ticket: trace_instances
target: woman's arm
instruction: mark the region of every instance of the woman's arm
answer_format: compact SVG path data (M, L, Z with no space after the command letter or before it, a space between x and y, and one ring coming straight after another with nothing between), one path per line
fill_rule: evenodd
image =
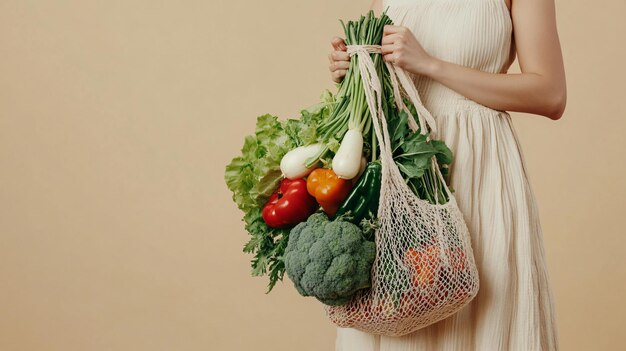
M413 73L425 75L440 82L468 98L495 110L525 112L544 116L557 121L563 114L566 103L566 84L561 49L557 32L554 0L512 0L512 11L514 35L521 74L493 74L439 60L428 55L407 28L389 25L385 30L383 41L383 52L385 59Z

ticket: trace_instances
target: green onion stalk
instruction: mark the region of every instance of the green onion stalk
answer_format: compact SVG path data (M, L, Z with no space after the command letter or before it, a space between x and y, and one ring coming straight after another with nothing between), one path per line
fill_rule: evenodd
M326 122L317 128L317 132L321 137L321 142L327 144L331 139L341 140L349 129L356 129L362 132L364 140L371 140L370 147L370 155L372 160L376 160L377 156L376 150L377 146L376 136L372 131L372 119L367 103L357 57L353 56L350 61L350 66L335 96L335 106ZM367 15L363 16L358 20L345 23L341 21L345 34L345 41L347 45L380 45L382 39L384 26L392 23L391 19L384 13L377 18L371 10ZM379 77L388 76L381 53L371 53L372 59L377 70ZM306 167L314 165L329 149L325 147L315 156L308 160Z

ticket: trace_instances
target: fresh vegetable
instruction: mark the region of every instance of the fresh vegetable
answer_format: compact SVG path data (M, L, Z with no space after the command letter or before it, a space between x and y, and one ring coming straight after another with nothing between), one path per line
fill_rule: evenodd
M330 221L324 213L315 213L305 222L300 223L291 230L284 260L287 274L294 284L298 292L304 296L313 296L323 303L329 305L339 305L347 303L358 290L370 287L370 272L376 254L374 243L364 239L361 231L357 225L341 220Z
M318 126L327 120L336 103L334 95L329 91L325 89L320 98L320 102L301 111L301 118L293 119L288 119L284 124L285 132L294 143L296 147L308 145L316 143L320 138L317 132ZM336 151L339 145L334 143L326 144L332 152ZM322 162L329 162L331 158L325 159L323 157Z
M404 253L404 263L413 269L413 274L411 284L423 291L430 291L427 286L435 284L435 279L441 284L445 285L450 281L452 274L458 274L462 275L467 274L465 262L466 259L464 250L460 247L454 248L447 248L445 252L446 256L450 259L450 265L443 265L440 261L440 247L433 245L427 245L416 248L410 247ZM472 289L470 286L456 285L453 292L449 289L438 289L428 294L414 294L412 289L405 289L409 295L403 293L400 303L401 308L410 309L425 303L430 305L444 302L451 298L458 300L466 299ZM460 282L467 282L462 279L455 279Z
M325 146L322 144L311 144L313 145L301 146L290 151L283 157L280 164L280 168L284 176L289 179L298 179L306 176L316 168L315 164L309 167L305 166L307 160L317 155Z
M358 56L353 56L350 61L350 65L344 78L340 84L335 99L334 107L327 120L318 127L317 133L320 137L319 141L328 144L333 144L342 139L341 145L331 164L337 174L346 179L353 179L358 173L358 167L359 161L364 152L371 154L376 153L376 137L372 130L372 119L366 99L361 75L358 64L359 60ZM356 21L342 22L345 34L346 45L380 45L382 38L384 25L391 24L391 20L385 13L377 18L371 10L367 15ZM381 54L377 53L370 54L377 69L378 75L382 77L386 68Z
M305 220L318 209L318 205L315 199L307 192L307 182L303 179L295 179L297 180L284 179L279 188L271 197L263 209L262 214L264 221L269 227L276 228L286 228L291 227Z
M417 249L410 247L405 252L404 259L406 264L414 268L413 284L416 286L426 286L424 285L434 284L434 280L436 275L436 269L439 265L439 248L430 244L429 246L423 246Z
M318 140L317 127L327 119L334 101L332 94L326 90L320 103L302 111L299 119L280 121L275 116L265 115L258 117L254 135L246 137L240 156L236 157L226 166L225 177L226 184L232 192L234 201L244 213L245 230L250 234L250 240L243 246L243 251L254 255L251 263L253 276L269 275L268 293L270 292L278 281L283 279L284 271L283 255L288 239L289 230L268 227L262 217L262 209L272 194L277 189L282 177L280 161L288 151L297 147L314 143ZM330 159L322 159L322 162L330 162Z
M363 151L363 136L360 130L355 128L347 131L339 148L333 159L332 164L333 170L341 179L353 179L359 173Z
M358 180L365 170L368 163L366 158L363 156L362 155L360 162L359 172L357 176L356 177L352 179L354 185L354 183Z
M307 187L309 194L313 196L328 215L334 216L340 205L348 195L351 189L352 185L350 181L338 177L332 169L317 168L307 178Z
M345 200L340 206L336 214L339 216L344 215L349 213L351 222L358 224L365 218L373 219L377 215L380 194L382 173L382 166L379 160L368 164L365 170L350 193Z
M388 116L388 128L392 143L394 160L408 185L419 198L424 199L434 204L438 201L440 204L447 203L448 197L439 178L432 167L431 158L435 156L439 165L441 173L445 176L448 170L447 166L452 162L452 152L442 140L428 140L427 136L418 131L414 132L409 129L407 121L409 116L405 111L399 112L391 110Z
M275 190L282 178L279 163L282 157L296 145L285 132L285 125L274 116L268 115L258 116L255 135L246 137L242 150L242 155L233 159L226 169L225 179L229 188L233 193L233 199L240 209L246 212L253 208L257 208L263 205Z

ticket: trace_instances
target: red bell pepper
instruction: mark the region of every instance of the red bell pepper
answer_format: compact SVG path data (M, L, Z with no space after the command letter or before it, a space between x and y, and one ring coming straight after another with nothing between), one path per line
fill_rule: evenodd
M279 189L272 194L262 211L262 216L265 222L269 227L276 228L288 228L306 220L310 215L316 211L319 206L315 198L308 194L307 185L305 179L297 179L293 180L285 179L281 182Z

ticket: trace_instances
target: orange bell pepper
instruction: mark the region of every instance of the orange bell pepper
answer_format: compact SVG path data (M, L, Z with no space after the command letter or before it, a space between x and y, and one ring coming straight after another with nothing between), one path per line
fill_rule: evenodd
M351 189L352 185L351 181L339 178L332 169L317 168L307 176L307 189L310 195L315 197L325 213L333 217L341 204L348 195Z
M406 250L404 258L406 263L415 269L415 274L413 277L413 284L416 286L421 286L433 284L435 279L435 274L438 264L438 248L435 246L428 246L423 251L419 251L411 247Z

